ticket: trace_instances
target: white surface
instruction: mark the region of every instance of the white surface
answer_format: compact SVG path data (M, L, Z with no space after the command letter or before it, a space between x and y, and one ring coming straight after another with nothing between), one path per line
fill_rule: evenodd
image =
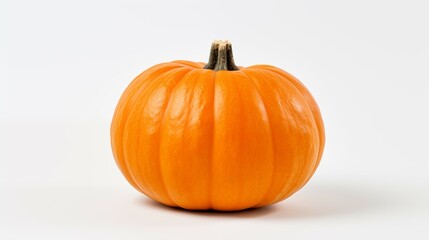
M215 1L69 1L10 1L1 1L0 112L0 239L130 239L183 238L192 239L241 238L334 239L393 238L428 239L429 206L429 156L427 152L429 131L429 58L428 3L424 1L361 1L353 3L342 1ZM114 108L122 91L137 74L156 63L180 59L206 62L211 42L215 39L228 39L232 41L237 64L244 66L265 63L283 68L302 80L318 101L325 121L327 137L326 151L316 174L307 186L285 202L267 208L230 214L186 212L160 206L140 195L127 184L114 163L109 144L109 126Z
M313 184L283 203L264 208L234 213L192 212L165 207L143 197L128 188L117 189L113 188L39 188L7 190L3 193L1 209L2 239L32 239L36 236L46 239L153 239L157 238L172 239L326 239L427 239L427 221L429 194L420 190L429 186L422 185L410 186L399 184L393 187L388 184L375 186L372 181L364 181L356 183L346 182L339 183L320 180Z

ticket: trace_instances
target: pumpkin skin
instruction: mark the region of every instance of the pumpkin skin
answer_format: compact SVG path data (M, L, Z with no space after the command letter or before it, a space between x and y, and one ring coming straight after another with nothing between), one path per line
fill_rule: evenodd
M113 153L117 164L129 183L140 192L157 201L169 206L195 210L211 210L232 211L265 206L281 201L290 196L306 184L314 173L320 161L324 147L324 126L318 106L310 93L299 80L281 69L267 65L257 65L232 71L204 69L204 63L185 61L174 61L153 66L135 78L122 95L116 109L111 126L111 141Z

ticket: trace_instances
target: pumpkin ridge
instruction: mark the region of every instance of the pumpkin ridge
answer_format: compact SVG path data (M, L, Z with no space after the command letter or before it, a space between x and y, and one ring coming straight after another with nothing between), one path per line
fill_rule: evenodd
M208 207L206 208L210 209L210 191L211 179L210 181L211 173L210 175L211 169L207 172L209 172L210 176L206 177L208 178L208 187L209 189L207 190L208 200ZM184 129L187 129L189 125L190 117L192 111L188 111L188 113L186 117L185 126L184 124ZM196 87L194 86L192 86L192 95L189 101L190 102L192 102L194 100L195 96L195 91ZM201 75L192 76L197 79L192 79L194 80L199 81L201 80L196 78L201 78ZM204 77L206 78L205 80L206 82L208 78L213 78L216 74L216 72L213 72L215 73L210 76L212 77ZM202 69L198 69L200 73L200 74L205 72L205 70L201 68ZM213 135L213 127L211 127L211 135ZM214 149L210 149L210 157L213 150ZM214 122L214 118L212 117L211 119L213 123ZM210 145L213 146L213 144ZM212 160L211 158L210 161Z
M176 60L169 62L171 63L180 64L187 67L196 68L202 68L203 66L203 64L201 63L195 62L184 60Z
M178 90L180 93L183 89L187 89L186 96L183 97L189 105L194 99L195 95L195 87L191 83L200 80L200 73L203 70L198 68L189 72L185 75L182 78L176 85L175 89L172 90L168 103L173 102L180 101L183 99L178 99L176 94ZM183 121L180 125L181 131L180 137L178 137L180 143L184 143L188 133L189 135L193 133L185 131L189 128L189 125L192 109L188 107L183 115ZM175 108L170 108L170 104L167 104L164 111L164 116L162 122L162 128L160 131L160 141L159 148L163 150L165 146L163 144L165 138L164 133L167 123L171 121L171 112ZM188 208L187 204L183 205L182 200L177 198L178 195L170 194L171 199L176 198L175 202L177 206L184 208ZM166 160L163 161L162 151L160 150L159 162L161 166L164 161L165 164ZM169 177L171 177L171 172L167 175L163 174L164 178L168 178L164 182L170 182ZM184 192L182 196L189 196L193 192ZM170 129L171 125L168 125L167 129ZM171 156L170 154L166 154L167 156ZM174 188L174 186L170 186L170 188ZM166 189L168 188L166 184Z
M136 86L131 85L125 91L124 95L121 97L120 104L115 110L115 114L114 119L118 116L119 120L113 122L119 122L113 126L112 124L111 133L116 129L123 129L126 124L128 120L129 116L122 113L133 104L129 101L125 102L121 100L125 97L131 97L137 94L140 94L143 90L142 86L150 84L149 80L146 77L153 73L150 71L159 70L161 72L157 74L162 75L167 72L182 66L176 66L170 69L165 70L161 67L164 67L164 63L156 65L149 69L143 72L136 77L133 82L140 80L140 82L135 82ZM116 159L115 159L118 166L124 173L124 174L133 187L147 195L143 190L138 182L133 175L130 170L129 164L123 159L125 158L124 149L121 149L120 155L118 152ZM145 79L139 79L145 75L146 73ZM122 144L124 139L122 135L121 140ZM116 137L113 138L116 142L117 141ZM160 67L158 70L156 67Z
M165 114L166 108L167 110L169 106L172 101L172 94L181 81L187 77L191 73L201 69L192 69L184 75L176 82L175 86L172 87L167 101L164 108L162 110L162 115L158 132L158 142L161 142L162 133L165 120ZM161 165L160 156L161 148L160 150L161 144L159 144L159 147L157 151L158 152L157 157L158 157L157 161L160 174L161 185L162 185L166 194L170 199L173 204L180 207L174 199L172 198L167 186L165 182L164 176Z
M213 86L212 87L213 91L212 96L213 96L212 107L213 111L212 120L212 128L211 126L212 133L211 148L210 169L209 174L210 172L209 181L209 191L208 189L209 194L208 201L209 199L208 205L208 209L213 209L212 203L213 187L213 182L214 184L213 177L213 168L214 154L215 134L216 119L215 118L216 94L215 89L216 91L216 83L217 73L218 72L214 71L212 77Z
M156 88L153 89L153 91L148 91L146 90L157 85L159 81L163 80L165 77L176 73L182 71L182 67L174 67L160 74L155 78L150 80L144 88L140 86L138 91L130 98L129 102L133 105L138 102L143 98L151 94ZM138 163L137 164L138 168L134 168L134 171L132 170L131 165L135 161L126 161L124 160L125 164L128 171L131 177L135 180L137 184L140 189L149 192L150 197L152 198L161 200L159 196L154 191L147 187L147 185L144 180L140 178L140 179L135 177L137 172L137 176L141 176L141 169ZM132 115L127 115L127 118L122 127L123 131L123 143L125 143L127 138L124 137L126 133L128 133L126 126L127 126L130 119ZM126 145L127 144L123 144L124 150Z
M318 150L317 159L313 172L309 176L307 180L305 181L304 185L305 185L315 172L320 162L323 153L325 141L323 120L320 115L320 125L316 119L315 113L316 114L321 114L318 106L317 105L315 106L316 110L315 109L316 112L313 111L313 109L305 96L302 92L296 85L300 85L302 87L307 91L306 94L308 94L312 99L315 104L317 104L314 98L308 90L300 81L290 74L285 71L272 66L267 65L261 68L263 68L263 69L273 73L285 79L293 85L303 96L305 100L305 101L309 106L312 113L313 118L316 124L316 126L318 130L319 142L319 146ZM286 76L284 76L278 72L277 73L277 69L281 72L285 73ZM292 82L290 79L291 77L294 78ZM294 82L296 81L297 83Z
M271 158L273 168L274 168L275 162L275 157L274 140L272 128L272 124L270 120L270 117L267 110L266 104L260 90L252 77L247 73L243 70L239 71L246 76L252 83L255 88L257 93L261 99L263 108L267 117L268 124L268 128L270 133L271 140L272 158L272 160ZM270 185L269 183L267 191L264 194L259 202L250 208L252 208L262 204L265 200L265 199L270 192L272 183L274 180L275 174L273 173L274 169L273 170L271 176Z
M184 84L188 83L187 85L190 89L189 100L188 98L188 103L193 103L195 99L200 99L205 97L201 95L197 96L196 92L198 92L198 87L188 82L212 81L217 72L212 72L212 74L204 69L200 68L195 70L195 74L193 74L186 79ZM212 161L211 157L213 149L207 150L208 154L208 162L209 166L207 172L209 176L205 175L207 183L205 187L205 192L204 197L207 197L207 202L203 202L195 198L201 206L197 208L210 209L210 195L211 197L210 189L211 181L210 179L211 175L210 162ZM186 134L191 134L192 136L192 131L185 131L191 127L192 127L191 118L194 113L195 109L190 107L187 112L184 122L182 136L181 135L182 140L186 138ZM213 127L211 126L207 129L210 129L209 134L213 135ZM213 122L215 118L211 117L209 121ZM207 104L206 107L214 107ZM191 191L186 194L193 194ZM208 144L212 146L214 144ZM187 209L190 206L186 206Z
M296 189L298 185L295 184L297 180L304 174L303 170L306 165L296 159L291 161L290 170L290 175L284 180L286 180L281 188L282 190L268 203L263 205L271 204L272 202L276 202L276 199L284 196L285 189L289 188ZM290 83L285 82L288 85L284 85L283 80L284 79L280 80L278 76L269 72L268 75L263 69L253 68L247 71L254 71L259 73L263 76L260 77L265 80L264 81L263 85L270 85L276 88L282 88L282 93L297 95L300 99L304 100L300 94L294 87L290 88ZM286 105L285 106L288 110L288 113L291 114L289 111L295 111L294 108L291 108ZM306 109L306 114L312 114L308 107ZM288 89L293 89L293 92L289 92ZM308 116L310 119L311 121L311 116ZM277 91L276 89L272 91ZM295 140L297 137L295 135Z
M317 134L318 143L319 143L317 147L317 153L318 153L319 153L320 145L320 139L318 126L315 119L314 114L307 100L300 90L288 79L280 74L269 69L263 68L258 68L263 71L269 72L275 75L280 79L286 79L288 84L289 82L290 87L294 88L296 91L302 98L310 113L314 126L316 126L317 131L315 131ZM306 180L299 184L297 188L295 189L290 189L284 193L283 190L281 195L285 195L279 199L274 201L275 202L281 201L300 189L307 183L308 179L310 179L312 175L313 174L307 174L309 175L305 178ZM316 159L312 165L311 170L310 172L314 173L317 166L318 158L318 154L317 154ZM281 84L284 85L283 81Z

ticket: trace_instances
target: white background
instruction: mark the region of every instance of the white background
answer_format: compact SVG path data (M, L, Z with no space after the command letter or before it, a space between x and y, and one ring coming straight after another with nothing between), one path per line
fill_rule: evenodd
M429 202L429 106L429 6L427 1L231 1L222 0L202 1L23 1L1 0L1 8L0 177L0 239L173 239L227 239L325 239L429 239ZM211 42L216 39L229 39L233 44L236 64L245 66L262 63L278 66L297 76L311 91L318 102L325 120L327 139L326 150L318 171L306 187L286 201L271 207L235 213L188 212L164 207L153 202L130 187L117 169L110 150L109 129L113 111L122 92L131 80L143 70L157 63L180 59L206 62Z

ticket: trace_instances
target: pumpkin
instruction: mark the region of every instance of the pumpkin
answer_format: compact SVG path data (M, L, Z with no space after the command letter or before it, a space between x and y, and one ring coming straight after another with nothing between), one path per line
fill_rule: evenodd
M278 68L268 65L256 65L249 67L237 67L234 63L231 45L228 41L215 41L212 45L208 64L181 60L158 64L143 72L133 80L122 95L115 111L111 127L111 144L116 162L128 182L138 191L159 202L169 206L195 210L212 210L230 211L261 207L281 201L290 196L306 184L314 173L320 161L324 147L324 127L319 109L311 94L297 78Z

